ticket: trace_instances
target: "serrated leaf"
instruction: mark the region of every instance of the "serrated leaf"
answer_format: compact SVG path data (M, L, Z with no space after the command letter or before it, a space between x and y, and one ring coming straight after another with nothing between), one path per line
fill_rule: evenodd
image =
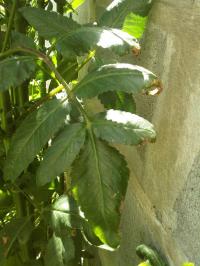
M102 28L94 26L83 26L78 28L71 32L64 35L58 39L57 44L57 49L66 57L78 55L82 55L97 47L108 48L112 48L114 52L120 55L123 55L128 53L134 49L139 50L141 49L137 40L129 34L117 29Z
M120 218L119 210L120 204L126 190L128 177L128 170L123 156L115 149L109 146L105 143L96 139L90 131L90 136L87 140L85 145L80 155L73 165L72 175L73 191L75 197L80 205L82 211L83 211L86 218L92 226L94 232L102 242L107 244L115 249L119 244L119 240L118 229Z
M125 19L123 26L123 31L127 32L128 33L136 38L141 38L145 30L145 29L147 22L147 17L143 17L135 14L134 13L130 13Z
M102 66L98 69L92 72L85 76L81 81L74 89L74 91L79 98L91 98L108 91L121 91L129 93L136 94L140 92L150 94L155 91L158 92L162 89L159 81L155 75L151 72L144 68L135 65L119 63L120 64L111 64Z
M63 266L68 265L69 262L74 258L75 254L75 250L74 246L73 241L69 236L63 235L62 238L58 237L54 234L50 240L49 240L47 248L44 259L44 265L47 266Z
M40 35L44 37L44 38L51 39L62 36L64 34L68 33L73 30L80 27L80 25L74 21L72 19L54 12L49 11L38 8L28 7L24 7L20 9L20 10L22 14L29 23L38 31Z
M79 215L77 205L73 198L65 195L64 195L59 198L55 202L49 210L48 207L45 211L44 209L43 217L47 224L53 229L56 234L56 235L61 236L63 232L70 228L81 228L82 226L82 219Z
M149 122L141 117L138 116L131 113L126 112L117 110L107 110L109 111L98 114L93 121L92 125L94 132L97 137L112 143L117 143L131 145L135 145L139 144L143 142L150 141L150 142L155 141L156 134L153 125Z
M51 40L56 38L56 46L59 51L67 58L72 57L86 53L93 49L97 46L105 48L113 48L115 52L121 55L125 54L130 52L133 48L139 50L140 48L138 41L133 37L129 34L117 29L102 28L94 26L82 26L75 22L70 18L65 17L54 12L50 12L48 11L35 8L26 7L21 9L23 15L33 27L37 29L40 35L46 38Z
M151 8L152 4L152 0L139 0L141 1L135 0L115 0L107 7L105 11L101 17L99 21L99 25L100 25L118 28L122 28L126 16L132 12L139 15L143 16L147 16L148 13Z
M15 57L7 58L1 61L0 62L0 81L1 79L0 86L0 91L6 90L10 87L15 87L21 84L27 79L29 78L34 71L36 66L34 58L33 58L29 56L17 56Z
M26 47L34 49L36 48L36 46L33 39L30 38L24 34L20 33L21 32L12 31L12 41L11 46L14 47Z
M13 136L10 147L7 157L4 169L4 174L6 179L14 181L28 166L32 161L37 154L43 147L47 142L58 130L64 122L66 116L69 112L69 106L64 105L63 103L56 99L54 99L45 103L38 109L31 113L21 124Z
M44 185L68 169L78 154L85 140L85 126L80 123L75 124L71 124L66 127L55 140L53 144L47 151L44 156L44 158L39 167L37 174L37 185Z
M110 92L106 92L99 95L98 97L106 109L115 109L129 112L134 113L136 112L136 104L132 94L122 92L118 92L108 91Z

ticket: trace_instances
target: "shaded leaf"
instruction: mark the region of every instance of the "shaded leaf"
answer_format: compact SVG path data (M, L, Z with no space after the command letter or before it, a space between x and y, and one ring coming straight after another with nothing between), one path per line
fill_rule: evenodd
M54 234L50 240L49 240L46 252L45 254L44 263L45 266L63 266L68 265L67 263L71 261L74 258L75 254L74 246L73 241L69 236L63 235L62 238L58 237Z
M49 11L38 8L28 7L24 7L20 9L20 10L22 14L29 23L38 31L40 35L44 37L44 38L51 39L62 36L64 34L66 34L75 29L80 27L80 25L74 21L72 19L54 12Z
M10 87L15 87L21 84L27 79L29 78L34 71L36 66L34 58L33 58L29 56L17 56L15 57L7 58L1 61L0 62L0 81L1 79L0 86L0 91L8 89Z
M21 32L12 31L12 44L11 42L12 47L26 47L34 49L36 48L36 46L33 39L30 38L24 34L20 33Z
M130 112L135 113L136 111L136 104L134 99L133 98L132 94L122 92L118 92L108 91L110 92L106 92L99 95L98 97L106 109L115 109Z
M47 151L44 156L44 158L39 167L37 174L37 185L43 185L49 182L57 176L62 173L69 168L79 152L81 148L84 143L85 137L85 129L84 124L78 123L76 124L71 124L65 127L65 129L61 132L59 136L57 136L53 144Z
M40 108L36 110L26 117L26 118L21 124L13 136L6 160L4 171L5 178L10 180L14 180L21 174L23 170L27 168L37 154L43 147L47 142L58 130L63 124L67 114L69 113L69 106L62 103L57 99L53 99L43 104Z
M62 76L65 80L67 82L69 82L73 80L77 79L78 75L78 70L77 72L78 67L78 63L75 57L73 61L69 61L69 59L67 58L65 59L59 64L57 69Z
M119 244L118 225L119 227L120 216L119 211L120 203L125 193L127 185L128 175L128 170L123 156L115 149L109 146L105 143L96 139L95 138L92 132L90 132L90 136L87 141L79 157L74 163L72 172L73 192L75 197L80 205L81 209L93 228L93 231L103 243L105 243L114 248L116 248Z
M31 234L33 228L30 221L30 217L25 217L21 218L17 218L13 219L3 227L3 228L0 232L0 238L2 242L2 240L5 242L3 247L4 249L4 256L7 256L11 251L14 246L14 245L17 240L21 242L22 243L27 243L28 240Z
M156 134L153 125L149 122L141 117L127 112L115 110L107 110L109 111L98 114L93 121L92 125L94 132L97 137L112 143L118 143L130 145L136 145L141 143L145 141L151 141L149 142L155 141Z
M73 198L65 195L64 195L59 198L55 202L49 210L48 207L45 211L44 209L43 217L47 224L53 229L56 234L56 235L61 236L63 231L65 231L69 228L81 228L82 224L82 219L79 215L76 202L75 202Z
M139 0L141 1L135 0L115 0L117 1L112 1L112 2L106 9L99 21L99 25L100 25L118 28L122 28L126 16L132 12L141 16L147 16L148 13L151 8L152 4L152 0Z
M74 91L78 97L83 98L91 98L96 96L104 92L111 91L121 91L129 93L136 94L140 92L144 92L150 94L156 90L157 93L160 89L161 91L160 83L155 75L151 72L144 68L137 66L129 64L124 64L121 63L117 64L113 64L105 65L94 71L89 73L86 77L82 79L80 83L74 88Z
M135 14L134 13L130 13L125 19L123 26L123 31L127 32L128 33L136 38L141 38L145 30L147 22L147 17L143 17Z

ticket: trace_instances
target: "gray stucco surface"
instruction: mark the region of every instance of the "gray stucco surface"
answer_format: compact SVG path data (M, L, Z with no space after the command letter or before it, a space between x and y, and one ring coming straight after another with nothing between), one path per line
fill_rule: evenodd
M157 131L157 140L155 144L149 144L144 147L131 147L119 146L120 151L126 156L131 170L131 174L122 217L121 228L122 241L120 249L112 253L105 251L99 252L103 266L133 266L138 262L135 253L135 247L142 243L155 247L162 254L171 266L178 266L185 261L192 261L200 266L200 131L200 0L157 0L152 9L141 55L137 60L137 64L144 66L159 75L164 85L164 91L157 97L137 96L137 113L152 121ZM130 58L126 59L130 62L135 62Z

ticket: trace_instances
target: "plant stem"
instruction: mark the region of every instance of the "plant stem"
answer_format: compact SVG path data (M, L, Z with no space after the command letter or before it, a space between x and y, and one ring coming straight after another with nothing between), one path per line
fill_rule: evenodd
M17 5L17 0L13 0L13 3L11 11L9 18L7 29L4 41L3 40L2 52L4 52L6 48L8 41L9 40L12 27L14 18L15 16Z
M62 84L68 95L69 99L73 100L76 106L80 112L83 116L87 125L89 126L90 124L90 120L88 115L82 106L76 98L74 94L71 90L71 89L64 79L58 71L48 56L36 50L29 48L21 47L17 47L19 48L12 49L0 54L0 59L8 56L15 53L22 52L28 53L33 55L42 60L46 64L50 71L52 71L55 75L55 76L60 83L61 84Z

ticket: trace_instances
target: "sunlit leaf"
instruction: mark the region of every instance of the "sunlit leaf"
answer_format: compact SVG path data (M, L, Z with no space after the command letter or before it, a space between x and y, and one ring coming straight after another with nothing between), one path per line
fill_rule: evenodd
M44 210L43 217L48 225L53 229L56 234L56 235L61 236L63 232L70 228L81 228L82 226L82 219L79 215L78 212L77 205L73 198L65 195L64 195L59 198L56 201L51 207Z
M147 21L147 17L143 17L138 15L135 15L134 13L130 13L125 19L123 26L123 30L133 36L137 38L141 38L145 30L146 25Z
M117 29L102 28L95 26L84 26L80 25L71 19L72 18L65 17L56 13L34 8L27 7L21 9L23 15L34 28L38 31L40 35L50 40L56 39L56 46L59 51L67 58L76 56L77 55L81 55L88 52L96 47L111 48L117 53L121 55L128 53L133 49L139 49L140 47L136 39L127 33Z
M95 118L92 124L93 129L96 136L105 140L109 142L125 144L132 145L136 145L141 143L145 141L155 141L156 134L153 125L149 122L141 117L127 112L115 110L108 110L107 112L99 113Z
M144 68L137 66L129 64L123 64L113 64L105 65L96 70L91 72L76 86L74 90L77 96L81 98L91 98L96 96L104 92L111 91L121 91L129 93L136 94L140 92L150 94L154 91L158 92L162 89L160 83L155 75L151 72Z
M152 5L152 0L139 0L141 1L135 0L114 0L116 1L112 1L112 2L106 9L99 21L99 25L100 25L118 28L122 28L126 16L132 12L139 15L143 16L147 16L148 13Z
M86 1L84 0L73 0L69 1L70 4L74 11L76 9Z
M83 26L77 29L76 29L69 34L67 33L58 39L57 43L57 47L60 52L66 57L78 55L81 55L88 52L96 47L108 48L112 48L114 52L120 55L123 55L128 53L134 49L139 50L140 48L138 41L133 37L127 33L117 29L102 28L94 26Z

